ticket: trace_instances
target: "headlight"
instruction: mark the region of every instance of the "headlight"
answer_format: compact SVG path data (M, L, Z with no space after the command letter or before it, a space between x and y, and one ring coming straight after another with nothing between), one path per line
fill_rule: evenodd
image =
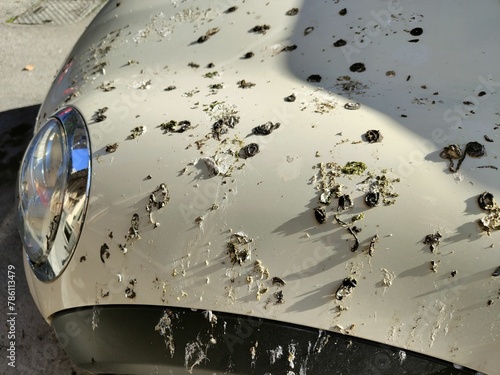
M82 117L75 109L69 107L60 111L39 130L31 142L24 156L19 174L18 189L19 199L18 203L19 229L23 244L33 271L40 280L47 281L54 279L62 272L72 254L80 235L86 210L90 181L90 151L88 133Z

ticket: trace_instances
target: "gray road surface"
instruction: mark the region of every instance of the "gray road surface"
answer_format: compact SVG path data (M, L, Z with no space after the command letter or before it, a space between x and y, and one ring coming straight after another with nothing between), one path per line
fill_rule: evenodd
M42 0L0 0L0 72L0 277L0 316L2 320L0 335L0 374L53 374L82 375L88 373L78 369L68 360L66 354L59 345L47 323L41 317L29 293L22 265L21 244L17 234L15 200L15 180L20 160L30 138L38 109L51 84L54 77L75 42L96 13L97 9L83 20L76 23L62 26L54 26L50 22L42 25L20 25L8 21L33 6L44 5ZM9 340L7 334L9 327L7 311L7 285L9 265L14 267L15 277L15 307L17 314L15 318L15 369L8 365ZM28 64L34 65L31 71L23 70Z

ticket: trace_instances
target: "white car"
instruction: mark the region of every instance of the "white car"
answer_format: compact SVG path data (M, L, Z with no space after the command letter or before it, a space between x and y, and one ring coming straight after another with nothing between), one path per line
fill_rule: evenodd
M432 1L225 1L112 1L93 20L63 65L39 113L35 133L19 172L19 215L27 278L35 303L76 365L94 373L173 374L500 374L500 226L498 154L500 141L498 2Z

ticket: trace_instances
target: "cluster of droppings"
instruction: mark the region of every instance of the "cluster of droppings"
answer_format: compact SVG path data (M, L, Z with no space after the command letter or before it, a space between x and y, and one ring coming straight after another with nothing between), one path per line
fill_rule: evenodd
M138 126L131 130L131 134L128 137L129 141L130 140L134 139L142 135L146 132L146 127L144 126Z
M352 292L352 289L356 287L357 283L356 279L355 279L351 277L346 277L348 278L344 278L341 284L337 289L335 293L335 298L340 301L344 299L346 297L350 296Z
M400 182L400 178L389 178L387 170L383 170L378 175L372 172L368 172L368 177L358 185L360 187L365 186L361 189L366 192L365 198L365 202L369 207L373 207L377 205L380 196L383 198L381 202L385 205L390 205L394 204L399 194L395 192L395 184Z
M436 233L426 235L425 239L424 237L423 243L429 245L430 250L433 254L436 251L440 243L442 236L439 232L434 232Z
M468 142L463 152L459 145L453 144L444 147L440 154L440 157L449 161L449 170L454 173L458 172L459 169L466 156L477 158L479 158L485 155L485 146L476 141ZM458 160L455 167L453 160Z
M364 200L367 206L371 208L379 204L380 197L383 197L383 201L384 205L392 205L398 195L394 190L394 184L400 180L397 178L393 179L388 176L388 170L383 170L378 174L371 172L367 172L367 166L361 162L349 162L342 166L332 162L330 163L320 163L315 167L320 171L310 180L319 194L319 202L321 205L313 209L315 220L320 224L324 224L328 221L327 214L327 207L331 205L334 199L338 199L337 211L333 216L335 222L339 225L347 230L354 240L351 251L357 251L360 245L360 241L358 235L362 229L355 225L358 221L364 219L365 215L363 212L355 215L351 215L347 220L342 218L341 215L346 215L354 206L354 200L350 194L345 194L342 192L345 186L336 181L342 177L346 178L350 181L356 176L366 176L363 180L355 184L356 189L365 193ZM378 236L373 236L368 249L369 255L373 255L375 244L378 240Z
M491 231L500 229L500 206L496 203L493 195L488 192L481 193L477 199L479 207L489 213L486 216L478 220L478 223L481 229L489 235L491 234Z
M166 350L171 354L169 355L173 358L175 351L175 345L173 336L172 321L173 314L170 310L166 310L155 327L155 331L159 332L164 339Z

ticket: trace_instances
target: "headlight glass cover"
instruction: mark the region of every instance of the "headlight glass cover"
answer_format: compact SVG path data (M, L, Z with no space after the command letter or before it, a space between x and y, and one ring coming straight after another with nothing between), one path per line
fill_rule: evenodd
M63 270L74 250L81 232L87 205L90 182L90 150L88 133L83 118L74 108L68 107L58 112L41 127L32 140L24 156L19 174L18 187L18 211L20 236L30 264L35 274L40 280L49 281L57 277Z

